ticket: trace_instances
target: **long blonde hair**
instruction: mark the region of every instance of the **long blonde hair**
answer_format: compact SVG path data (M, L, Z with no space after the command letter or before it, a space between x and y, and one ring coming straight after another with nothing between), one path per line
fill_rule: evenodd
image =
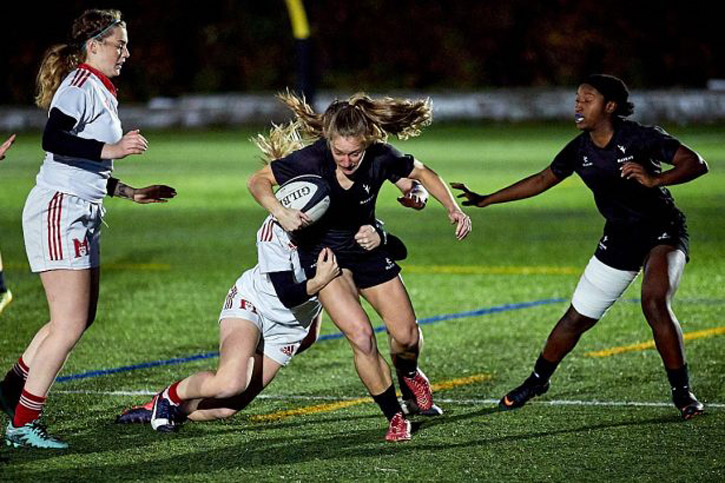
M297 150L301 149L307 144L309 140L305 139L301 131L301 124L297 119L284 124L278 125L273 123L267 135L261 133L250 139L261 151L261 159L266 164L278 159L285 157Z
M120 26L125 28L126 24L121 18L121 12L117 10L104 10L93 9L84 11L82 15L74 20L68 43L54 45L47 50L43 58L36 80L36 89L35 104L44 109L48 108L57 89L65 76L86 59L86 41L93 39L102 40L112 35L113 31L111 27Z
M363 139L363 143L367 146L375 142L385 142L391 134L403 140L420 135L423 128L432 123L432 107L430 98L414 100L386 97L378 99L373 99L363 93L356 93L347 100L336 100L321 114L316 113L304 98L287 91L276 95L278 99L293 111L296 120L281 126L274 125L268 136L259 134L252 140L262 152L264 160L271 161L281 158L302 147L311 140L323 138L330 140L334 137L354 137Z

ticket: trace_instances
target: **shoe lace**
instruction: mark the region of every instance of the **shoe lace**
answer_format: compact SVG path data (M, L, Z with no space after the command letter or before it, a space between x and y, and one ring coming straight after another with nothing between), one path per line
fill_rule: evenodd
M30 431L40 438L45 439L54 439L48 434L47 429L42 423L36 421L30 424Z

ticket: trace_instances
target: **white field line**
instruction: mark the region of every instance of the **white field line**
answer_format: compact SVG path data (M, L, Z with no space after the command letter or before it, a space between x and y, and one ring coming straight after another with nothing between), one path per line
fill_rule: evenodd
M558 406L592 406L615 407L672 407L672 402L648 402L626 401L602 401L594 400L590 401L580 400L535 400L527 404ZM61 394L82 394L108 396L154 396L156 392L148 390L126 391L103 391L81 390L57 390L52 393ZM327 401L342 401L359 399L359 397L321 396L285 395L260 394L257 399L282 400ZM491 405L498 404L499 399L468 399L436 398L437 403L465 405ZM705 402L706 408L716 408L721 409L725 408L725 403Z

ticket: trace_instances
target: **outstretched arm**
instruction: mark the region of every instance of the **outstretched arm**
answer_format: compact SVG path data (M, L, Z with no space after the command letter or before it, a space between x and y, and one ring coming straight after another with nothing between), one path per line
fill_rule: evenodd
M5 154L10 148L14 142L17 135L13 134L7 139L7 140L0 145L0 160L1 160L5 158Z
M165 203L170 199L175 197L177 193L175 189L166 185L153 185L142 188L134 188L126 184L115 178L109 178L107 185L107 191L110 196L128 199L140 204L159 203Z
M621 176L629 179L633 179L647 187L654 187L681 184L695 179L707 173L709 169L705 160L696 152L682 144L675 153L672 163L674 167L659 174L651 174L646 171L642 165L636 163L630 162L625 163L622 167Z
M463 212L458 205L453 195L447 186L438 174L419 161L415 160L413 169L407 177L420 181L429 192L435 198L447 209L449 219L452 224L456 224L456 235L457 239L461 240L466 237L472 228L470 217Z
M457 197L466 199L462 204L466 206L472 206L485 207L492 204L501 203L523 199L535 196L549 189L562 181L553 172L549 166L547 168L538 173L523 179L511 185L493 193L484 195L469 190L465 184L459 183L451 183L452 188L463 191Z
M301 211L288 209L283 206L275 196L272 187L278 184L270 166L271 165L267 165L253 174L249 179L247 185L248 189L256 201L278 220L283 229L287 231L293 231L306 226L311 223L311 219L306 214Z

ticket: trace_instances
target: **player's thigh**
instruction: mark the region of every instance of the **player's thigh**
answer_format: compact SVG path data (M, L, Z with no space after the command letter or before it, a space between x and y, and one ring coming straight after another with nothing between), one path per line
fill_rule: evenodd
M389 332L394 339L404 342L415 343L418 337L418 330L414 312L408 293L400 277L396 277L386 282L372 287L361 289L360 292L382 318Z
M357 289L348 270L343 270L343 274L331 282L318 294L320 301L334 323L345 335L351 341L368 338L373 336L372 330L369 319L361 305L357 293Z
M97 269L85 269L83 270L56 270L41 272L40 277L45 291L50 313L51 328L58 327L62 330L84 331L87 326L91 309L95 310L98 294L98 287L99 279Z
M679 286L680 281L686 264L686 255L679 249L672 246L661 245L653 248L650 252L645 263L643 272L642 293L643 304L648 300L654 298L665 300L673 296Z
M244 377L248 382L249 378L249 372L253 367L253 360L260 337L260 331L256 324L251 321L241 318L222 318L220 322L220 359L217 373L229 377Z

